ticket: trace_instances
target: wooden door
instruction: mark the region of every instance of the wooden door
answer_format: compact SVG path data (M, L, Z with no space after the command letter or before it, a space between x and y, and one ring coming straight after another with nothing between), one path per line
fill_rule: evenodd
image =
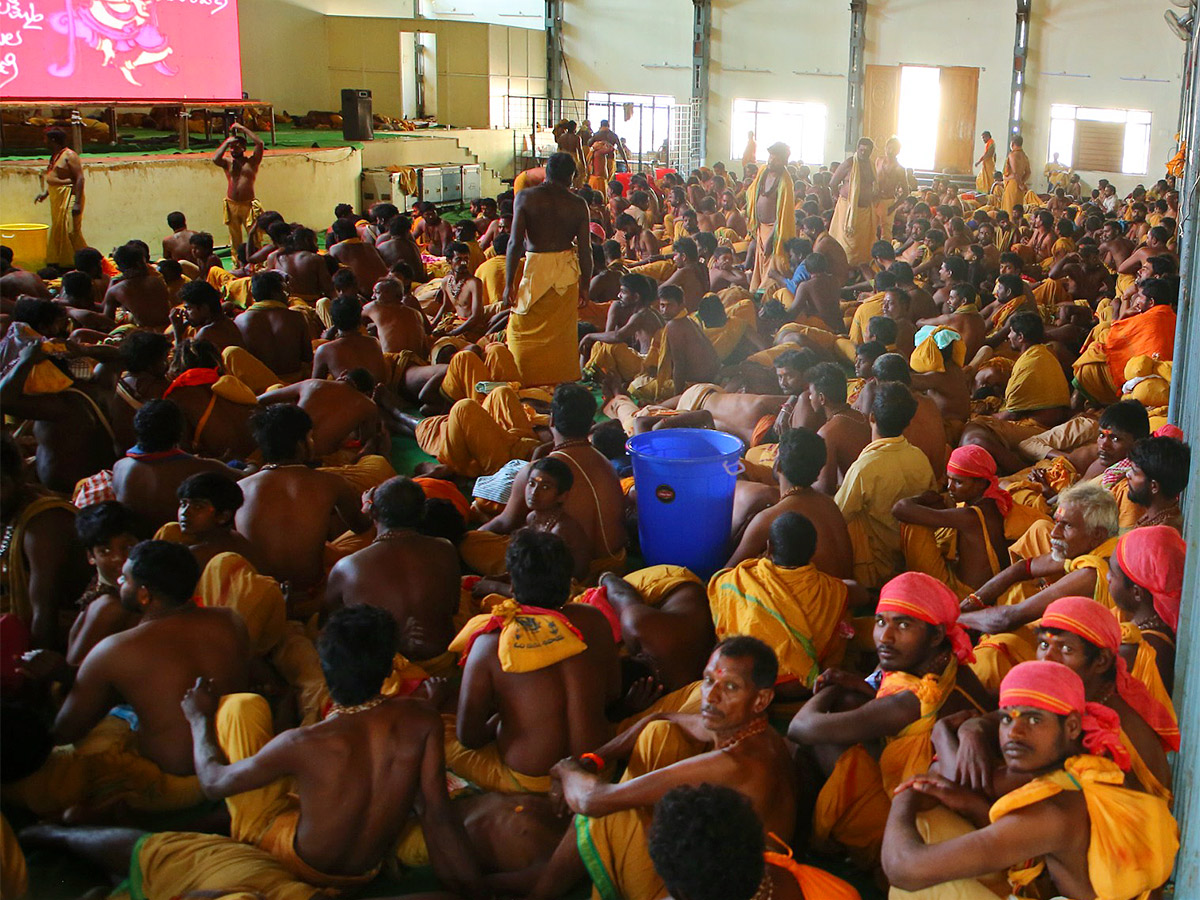
M940 103L938 136L935 158L935 167L938 171L968 174L973 171L979 69L975 67L942 67L940 71Z
M874 140L876 159L881 156L887 140L896 134L898 122L898 108L901 66L866 65L864 88L863 135Z

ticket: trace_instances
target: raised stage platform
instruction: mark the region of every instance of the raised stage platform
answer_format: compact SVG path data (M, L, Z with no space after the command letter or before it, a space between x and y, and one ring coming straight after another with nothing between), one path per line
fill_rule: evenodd
M500 179L512 177L513 131L500 129L433 129L416 132L377 133L374 141L357 143L343 141L340 131L298 130L282 124L277 131L278 145L267 147L258 183L258 196L266 209L277 209L289 220L324 229L332 222L334 206L344 202L359 203L362 169L382 167L480 163L482 167L482 195L495 195L506 188ZM219 245L228 241L221 210L226 187L224 174L210 162L213 151L181 153L176 147L149 153L114 153L93 145L83 156L86 178L83 232L89 244L105 252L133 238L145 240L155 253L167 232L166 216L175 209L186 213L191 229L211 232ZM44 151L39 156L0 158L0 223L49 222L47 206L31 202L39 190L38 176L48 157ZM170 132L146 132L171 141Z

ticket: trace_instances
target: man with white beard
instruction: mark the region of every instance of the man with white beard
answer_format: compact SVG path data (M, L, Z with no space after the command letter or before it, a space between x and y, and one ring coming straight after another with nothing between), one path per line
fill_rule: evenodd
M1060 493L1049 540L1050 552L1022 558L989 580L963 602L964 612L958 621L969 630L983 633L972 669L986 687L995 691L1004 675L1015 663L1036 658L1036 637L1029 625L1040 619L1049 603L1063 596L1090 597L1110 608L1114 605L1107 588L1108 562L1116 546L1119 529L1118 505L1110 492L1098 482L1082 482ZM1047 586L1037 589L1044 579L1056 579ZM1013 545L1014 554L1020 552L1022 540Z

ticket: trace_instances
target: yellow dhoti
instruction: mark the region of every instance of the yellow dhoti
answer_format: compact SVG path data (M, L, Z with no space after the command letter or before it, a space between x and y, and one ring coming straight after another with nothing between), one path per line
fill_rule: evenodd
M445 764L447 769L485 790L503 793L548 793L551 781L549 775L533 776L518 772L504 763L498 747L494 742L478 749L468 749L458 741L456 735L456 723L453 716L443 716L445 724Z
M592 818L580 815L575 818L577 849L593 883L592 900L660 900L667 896L666 886L656 871L649 854L647 829L650 823L649 813L636 809L628 809L599 818Z
M469 477L492 474L512 459L528 459L539 442L515 391L505 385L488 394L482 404L471 400L458 400L448 414L426 418L417 427L415 435L420 448L460 474Z
M281 386L300 379L297 377L288 377L276 373L244 347L228 346L222 352L223 365L227 373L237 378L250 388L257 395L264 393L276 386ZM302 373L292 373L293 376L297 376Z
M57 820L70 807L93 809L121 803L133 810L160 812L185 809L199 804L204 798L196 776L170 775L138 751L136 734L126 720L109 715L77 744L56 747L41 768L25 778L3 788L4 800L27 808L43 819Z
M25 856L6 817L0 816L0 895L15 900L25 894L28 884L27 869Z
M69 269L74 268L74 256L75 252L88 246L81 231L82 211L77 215L72 212L75 199L74 191L71 184L58 185L46 184L51 223L47 238L46 263Z
M586 368L591 372L602 372L616 374L623 383L628 383L643 373L646 359L631 347L623 343L598 343L593 344Z
M343 465L322 465L321 470L340 476L354 488L360 492L379 486L397 474L388 459L378 454L368 454L351 463Z
M578 353L578 308L580 273L576 249L549 253L527 253L525 267L515 298L507 329L507 340L524 386L547 385L577 381L580 376Z
M252 229L257 218L264 210L257 199L246 201L236 201L225 197L223 204L223 222L227 227L235 257L237 247L244 242L244 233Z
M236 276L222 268L214 267L209 269L206 279L207 283L221 291L223 298L245 308L252 303L251 290L252 277L248 276Z
M1000 871L978 879L961 879L942 883L922 890L911 892L892 887L889 892L887 900L995 900L1008 894L1008 883L1004 871ZM918 814L916 820L916 826L923 842L927 845L945 842L975 831L974 826L964 818L940 805Z
M875 206L871 205L863 206L860 202L862 185L861 168L865 163L854 157L848 181L848 197L838 197L829 231L846 252L848 262L851 267L867 264L871 258L870 249L876 238Z
M116 899L128 896L144 900L172 900L195 892L202 897L210 891L229 900L306 900L327 896L327 892L298 880L284 865L265 851L223 836L190 832L163 832L144 835L135 846L131 862L128 894L115 894Z
M477 383L486 381L501 382L521 382L520 374L511 350L504 343L489 343L484 349L484 355L482 359L473 352L458 352L451 359L441 386L442 393L450 400L471 399L482 401L485 395L475 391Z

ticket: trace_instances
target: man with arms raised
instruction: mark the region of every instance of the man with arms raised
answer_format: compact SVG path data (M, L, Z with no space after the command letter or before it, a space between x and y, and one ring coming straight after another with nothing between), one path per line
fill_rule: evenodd
M363 604L384 610L396 621L399 652L434 676L452 673L457 656L446 650L455 633L452 620L460 603L460 562L455 548L447 540L424 536L419 531L426 498L419 485L404 476L388 480L370 493L369 508L377 533L372 544L339 561L330 572L325 589L326 609Z
M219 148L213 158L213 163L225 172L228 184L226 197L223 202L224 212L223 220L229 231L232 250L236 260L240 254L244 231L252 229L255 221L262 209L255 196L255 182L264 154L264 144L258 136L240 123L235 122L230 127L229 135ZM246 156L247 137L254 142L254 148L250 156ZM242 258L249 257L247 252Z
M1078 898L1140 897L1160 886L1170 874L1178 846L1177 826L1164 800L1121 787L1129 760L1118 737L1118 719L1113 711L1085 701L1084 685L1076 674L1058 662L1042 661L1021 663L1006 676L1000 690L999 746L1005 762L992 776L992 791L976 792L932 773L902 784L892 804L882 854L883 869L892 885L915 900L940 896L987 900L998 895L979 881L1007 868L1008 887L1017 892L1045 870L1057 893ZM961 815L974 829L937 843L925 843L918 828L918 813L937 803ZM953 771L955 759L938 759L941 771Z
M577 381L580 375L577 345L578 304L586 301L593 268L587 203L570 192L576 166L569 155L557 152L546 162L546 183L520 191L515 201L512 231L507 253L505 297L512 309L507 328L507 339L525 386ZM522 255L526 261L519 285L514 283Z

